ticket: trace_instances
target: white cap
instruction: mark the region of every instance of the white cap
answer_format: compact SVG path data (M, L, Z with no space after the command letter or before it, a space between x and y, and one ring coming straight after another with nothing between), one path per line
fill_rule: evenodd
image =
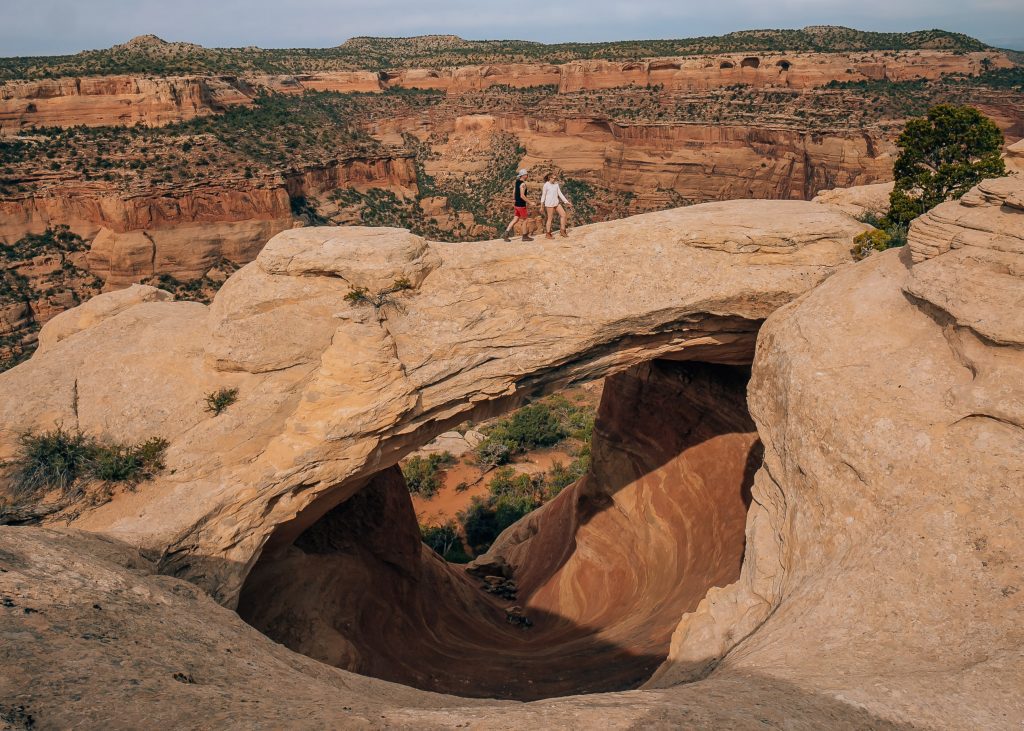
M528 173L527 169L523 168L518 170L517 177L521 177L528 174Z

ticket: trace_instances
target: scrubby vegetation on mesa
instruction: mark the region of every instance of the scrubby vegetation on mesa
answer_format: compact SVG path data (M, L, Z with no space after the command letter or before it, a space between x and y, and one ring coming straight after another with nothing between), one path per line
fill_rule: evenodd
M227 177L253 180L253 184L279 182L279 176L289 171L354 157L367 158L386 156L389 151L366 132L363 123L374 115L405 113L437 103L442 95L352 94L308 91L297 95L263 94L255 98L251 106L232 106L222 113L157 127L131 126L36 128L0 142L0 194L15 194L32 190L16 180L30 180L41 172L68 180L103 181L123 190L198 183L219 184Z
M20 436L18 453L4 467L11 471L11 493L16 500L26 501L41 498L51 491L57 491L64 500L79 492L83 483L92 480L104 483L119 483L131 486L150 478L164 468L164 455L169 443L162 438L151 438L133 445L101 440L77 430L69 430L58 425L54 429L40 433L27 433Z
M962 34L939 30L927 30L905 33L876 33L835 26L816 26L797 30L777 29L744 31L718 36L662 40L547 44L513 40L467 40L454 36L424 36L408 38L355 37L338 46L318 49L205 48L191 43L168 43L153 36L141 37L109 49L91 50L64 56L15 57L0 59L0 79L32 79L87 75L137 74L157 77L194 74L282 74L342 70L383 70L391 68L525 62L557 63L583 59L633 60L642 58L742 51L848 51L940 49L964 52L985 50L986 46L978 40Z

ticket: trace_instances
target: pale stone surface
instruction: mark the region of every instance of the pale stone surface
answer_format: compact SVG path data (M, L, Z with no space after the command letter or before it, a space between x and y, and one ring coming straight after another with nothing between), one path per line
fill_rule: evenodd
M95 297L75 308L61 313L46 323L39 333L39 351L45 350L76 333L94 326L100 322L140 303L166 301L173 300L173 295L165 291L149 286L136 284L125 289Z
M340 278L353 288L364 288L373 293L392 287L396 280L404 279L416 287L440 262L439 257L430 249L425 240L403 229L389 228L335 228L326 233L321 227L292 230L274 238L260 253L258 259L259 266L270 275L307 276L332 276Z
M1007 148L1004 155L1004 161L1009 172L1014 172L1019 174L1024 173L1024 139L1022 139Z
M852 728L1017 728L1024 720L1024 603L1019 562L1024 523L1018 487L1024 482L1024 380L1020 179L986 181L961 202L945 204L913 224L908 249L877 254L851 267L832 264L863 226L835 212L844 241L795 241L810 203L718 204L724 221L742 221L744 205L762 217L768 243L717 242L710 249L679 241L703 214L695 207L578 230L556 246L435 245L441 264L386 317L346 306L336 277L269 275L256 262L232 277L212 307L164 302L138 304L64 340L0 377L4 428L32 427L69 417L72 383L83 428L141 434L153 425L172 426L171 473L81 517L77 522L153 550L166 570L193 578L226 603L273 525L310 523L389 463L465 419L514 403L522 393L614 371L659 355L743 363L751 354L744 326L772 313L760 331L747 400L765 450L746 524L746 550L739 582L711 592L677 627L668 659L645 690L507 705L446 698L368 681L286 652L175 579L160 576L130 549L96 538L14 527L0 530L0 584L15 606L4 608L12 650L0 692L50 725L138 726L140 718L189 723L191 693L202 697L204 717L235 727L295 725L296 705L308 708L309 725L536 727ZM322 300L309 319L326 319L302 361L273 371L242 345L265 313L296 304L293 279L305 279ZM240 401L215 420L200 412L202 391L224 380L240 386ZM204 349L212 336L233 359L232 369L219 369ZM196 682L166 685L173 672L191 673ZM260 699L255 723L246 701ZM69 653L91 668L81 674ZM299 321L287 314L282 331Z
M1019 244L1024 211L1012 202L1024 189L1018 178L985 181L961 201L943 204L913 224L908 250L886 252L845 270L769 319L760 334L748 401L765 446L765 462L756 479L742 577L736 585L710 593L695 614L682 618L669 659L650 684L661 687L698 676L717 663L718 673L773 666L777 675L801 685L809 682L886 717L938 728L1010 728L1024 720L1018 689L1024 684L1024 618L1018 557L1024 520L1016 488L1024 481L1024 379L1024 315L1019 302L1024 286L1024 249Z
M758 321L819 282L848 260L852 238L867 226L817 204L792 201L744 201L695 206L577 229L558 244L429 244L401 230L308 228L283 233L225 283L209 308L193 303L149 303L128 309L0 376L0 453L10 454L19 433L62 421L131 441L156 435L169 439L168 470L146 487L79 516L76 525L108 533L185 562L219 598L232 603L247 571L277 526L292 520L297 530L358 489L361 481L465 420L486 418L533 394L603 375L661 355L735 363L749 362ZM379 311L344 300L351 286L386 287L399 275L419 285ZM239 387L239 401L215 419L203 410L203 395L220 387Z
M886 182L845 188L838 188L820 191L812 200L816 202L827 204L838 208L856 217L871 214L878 216L884 215L889 210L889 199L894 183Z

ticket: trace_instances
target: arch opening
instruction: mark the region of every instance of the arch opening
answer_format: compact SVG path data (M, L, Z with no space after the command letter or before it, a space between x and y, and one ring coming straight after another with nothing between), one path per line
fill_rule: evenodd
M747 57L741 60L741 67L746 68L758 68L760 64L760 59L757 57Z
M250 624L291 649L348 670L425 689L466 696L527 699L634 688L646 680L666 658L672 633L683 614L694 610L709 588L737 580L743 556L746 514L754 472L760 464L760 444L744 400L749 368L690 362L652 361L607 378L595 427L590 468L579 481L505 531L488 552L467 567L447 563L420 541L419 525L401 471L395 466L374 475L353 495L294 533L289 546L263 554L240 593L239 614ZM488 586L512 584L512 599L486 590Z

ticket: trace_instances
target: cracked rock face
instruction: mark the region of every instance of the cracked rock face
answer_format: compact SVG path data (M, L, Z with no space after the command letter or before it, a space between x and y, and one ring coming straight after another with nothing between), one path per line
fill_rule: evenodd
M176 425L168 461L177 471L80 517L77 523L149 547L174 545L163 561L229 602L250 555L292 540L270 527L308 522L340 501L362 479L471 412L516 403L519 394L664 356L741 363L762 316L747 401L764 450L746 521L746 546L738 582L712 590L675 628L668 657L643 690L515 703L476 701L415 691L352 675L284 650L179 579L152 574L158 567L124 544L70 530L0 528L0 588L8 672L0 674L0 696L46 725L138 726L143 718L188 724L199 705L205 721L238 727L393 725L434 728L468 724L487 728L683 726L697 728L1017 728L1024 720L1024 593L1021 581L1024 465L1024 320L1018 299L1024 287L1024 182L985 181L961 201L944 204L913 223L909 246L833 271L832 265L800 259L823 242L794 247L786 254L678 245L687 209L594 227L558 248L430 244L442 261L392 316L339 306L327 336L312 328L315 356L280 370L220 370L206 351L213 313L222 306L218 323L265 315L253 302L231 317L233 290L212 307L144 301L65 338L0 378L4 427L10 430L70 418L71 389L77 388L77 417L86 429L138 436L159 423ZM336 278L265 275L255 263L235 276L271 292L320 280L313 306L326 310ZM219 418L198 417L190 400L231 378L242 388L240 402ZM799 227L799 209L771 220ZM135 404L143 386L151 388L144 408Z

